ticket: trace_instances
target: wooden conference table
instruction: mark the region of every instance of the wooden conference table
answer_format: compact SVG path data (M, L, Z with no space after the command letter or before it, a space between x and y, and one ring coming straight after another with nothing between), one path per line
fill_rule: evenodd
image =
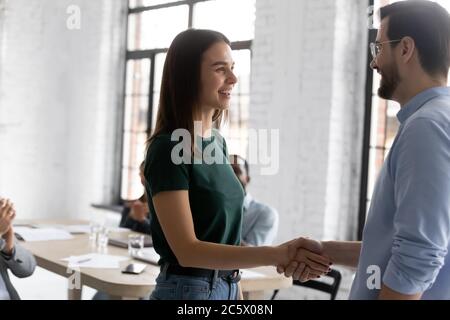
M159 272L159 266L148 264L144 272L138 275L121 274L121 269L131 262L143 263L133 259L120 262L120 269L110 269L80 268L79 273L75 279L75 272L68 267L68 262L60 260L72 256L76 256L90 253L99 252L89 241L89 234L78 234L69 240L60 240L29 242L20 241L21 245L30 251L36 259L38 266L69 279L68 300L81 300L82 286L84 285L111 295L113 299L135 299L148 297L156 284L155 280ZM241 284L245 299L254 300L264 298L264 292L292 286L292 280L277 273L274 267L261 267L250 270L259 274L255 277L243 277ZM21 224L39 224L46 225L57 224L74 225L85 224L85 221L50 220L28 221L20 221ZM119 256L128 256L127 249L109 245L102 253Z

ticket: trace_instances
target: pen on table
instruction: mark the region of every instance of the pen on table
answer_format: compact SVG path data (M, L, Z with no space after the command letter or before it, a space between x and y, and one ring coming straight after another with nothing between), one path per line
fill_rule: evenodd
M86 258L88 259L83 259L75 262L78 264L90 261L92 259L90 258Z

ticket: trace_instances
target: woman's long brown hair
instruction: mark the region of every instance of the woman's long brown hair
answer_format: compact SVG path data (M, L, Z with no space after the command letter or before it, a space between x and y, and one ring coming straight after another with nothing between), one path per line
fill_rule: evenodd
M203 54L214 44L220 42L224 42L230 45L230 41L222 34L216 31L199 29L188 29L175 37L168 51L164 66L161 85L159 107L157 117L156 125L152 135L147 142L148 147L155 137L162 133L166 133L170 134L177 129L185 129L189 131L193 139L194 135L194 114L199 113L198 106L201 78L201 66ZM213 116L213 120L216 126L221 122L224 112L223 110L217 110Z

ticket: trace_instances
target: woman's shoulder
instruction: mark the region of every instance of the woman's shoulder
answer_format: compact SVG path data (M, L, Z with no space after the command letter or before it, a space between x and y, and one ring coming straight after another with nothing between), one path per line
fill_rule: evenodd
M152 138L149 144L149 151L152 150L163 150L168 148L172 148L176 141L172 141L171 136L170 134L166 133L162 133Z

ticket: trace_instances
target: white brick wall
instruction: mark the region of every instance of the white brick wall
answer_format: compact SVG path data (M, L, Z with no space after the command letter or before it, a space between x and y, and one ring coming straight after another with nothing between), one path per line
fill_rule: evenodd
M90 203L110 201L115 187L113 171L120 156L117 151L120 133L120 109L123 73L126 0L0 0L0 8L4 8L1 26L0 114L0 194L15 200L20 218L60 217L87 217L91 211ZM81 10L81 30L70 30L65 26L69 15L66 11L69 5L77 5Z
M267 128L280 129L280 169L278 174L273 176L260 176L254 166L250 190L254 196L273 205L280 213L279 243L303 235L319 239L354 239L356 235L361 157L367 41L366 13L367 1L355 0L258 0L256 14L256 32L253 50L251 116L251 128ZM351 273L346 270L340 297L345 299L350 284L349 277ZM296 299L316 297L310 293L299 296L296 291L283 297Z

